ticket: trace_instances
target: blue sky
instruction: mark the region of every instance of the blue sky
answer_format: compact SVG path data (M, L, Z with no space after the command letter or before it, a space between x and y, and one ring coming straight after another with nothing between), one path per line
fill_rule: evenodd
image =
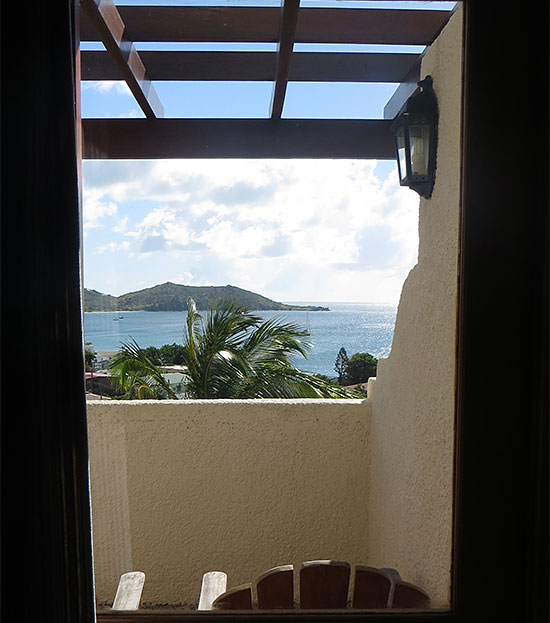
M236 285L282 301L398 302L403 281L418 258L418 195L398 185L395 162L327 160L165 160L161 161L83 161L84 234L84 286L115 295L170 281L191 285ZM272 83L153 83L168 117L268 117ZM298 118L383 118L383 107L398 85L289 83L283 117ZM125 84L120 82L82 83L82 117L144 117ZM184 49L271 49L265 46L195 44ZM338 46L338 51L363 51L367 46ZM158 44L136 45L136 49L164 49ZM392 48L400 52L418 52L418 48ZM318 51L335 50L333 46L317 46ZM97 44L82 44L83 49L97 49ZM372 51L383 51L389 46L371 46ZM183 4L150 1L145 4ZM337 6L365 4L354 1ZM378 2L375 6L402 4ZM302 6L316 6L303 0Z

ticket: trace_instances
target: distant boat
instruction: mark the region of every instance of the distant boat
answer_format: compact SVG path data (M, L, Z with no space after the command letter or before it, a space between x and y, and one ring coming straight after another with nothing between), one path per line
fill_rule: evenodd
M112 319L114 320L112 321L119 321L119 320L124 318L125 317L121 315Z

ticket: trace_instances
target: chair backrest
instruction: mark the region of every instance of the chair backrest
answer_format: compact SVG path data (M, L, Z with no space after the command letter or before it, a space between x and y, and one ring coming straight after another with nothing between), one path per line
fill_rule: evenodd
M214 571L203 574L199 603L198 604L198 610L211 610L213 602L218 597L227 590L227 574L223 572L215 571Z
M350 572L350 566L348 562L325 560L303 562L300 571L300 609L341 609L347 607Z
M259 577L256 582L258 605L258 609L290 609L294 608L294 580L293 565L286 565L270 569Z
M419 587L410 583L402 581L395 582L392 606L395 609L428 609L430 606L430 599L428 594Z
M355 582L352 601L352 607L359 609L382 609L391 607L392 583L392 578L387 572L370 566L357 566L355 573Z
M256 581L257 609L274 610L299 608L304 609L344 609L348 607L359 609L429 609L430 599L427 593L415 585L403 581L396 569L386 568L379 569L375 567L356 565L353 591L350 600L348 596L351 571L351 566L348 562L328 560L315 560L302 563L300 567L300 585L299 598L295 604L294 597L294 565L286 565L273 568L261 575ZM213 600L211 606L212 610L247 610L253 608L253 584L243 584L222 594Z
M145 573L138 571L124 573L120 578L112 608L114 610L138 610L141 606L142 594L145 578Z
M225 592L213 601L212 610L248 610L252 609L252 585L248 583L236 587Z

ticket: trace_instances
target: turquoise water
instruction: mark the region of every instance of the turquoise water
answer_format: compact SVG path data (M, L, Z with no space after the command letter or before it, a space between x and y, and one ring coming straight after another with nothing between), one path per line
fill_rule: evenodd
M350 357L357 352L367 352L377 358L386 357L390 353L396 314L396 306L379 304L349 303L292 302L296 304L325 306L331 309L327 312L285 312L277 311L257 313L265 318L278 317L290 322L297 323L310 331L313 346L307 360L300 358L293 363L302 370L313 373L321 373L331 377L335 376L334 365L339 349L343 346ZM186 312L122 312L118 313L85 313L85 340L92 343L96 351L117 350L123 342L133 337L141 347L153 346L159 347L165 344L181 343L185 324ZM119 314L124 318L118 319Z

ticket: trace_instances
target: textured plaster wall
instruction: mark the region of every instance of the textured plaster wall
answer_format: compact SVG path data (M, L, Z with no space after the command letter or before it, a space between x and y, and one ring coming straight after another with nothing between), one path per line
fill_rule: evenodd
M367 429L370 407L366 401L350 400L248 401L114 402L100 401L88 403L96 588L98 603L112 603L119 574L132 568L146 573L144 603L196 606L203 572L213 570L227 571L230 585L246 582L272 566L318 558L333 558L368 564L365 520L369 498L367 488Z
M446 606L449 602L451 551L454 403L460 163L461 43L461 11L457 11L425 57L422 66L422 76L432 74L440 112L436 183L431 199L419 201L419 258L404 284L399 305L391 354L388 358L379 362L376 381L369 383L372 411L369 433L368 469L369 497L366 520L370 565L397 567L403 577L424 587L430 594L435 606Z
M130 535L130 523L124 422L121 418L100 412L94 412L93 417L88 416L88 438L90 461L90 480L93 484L92 531L96 590L98 595L105 595L111 604L120 575L133 568Z

